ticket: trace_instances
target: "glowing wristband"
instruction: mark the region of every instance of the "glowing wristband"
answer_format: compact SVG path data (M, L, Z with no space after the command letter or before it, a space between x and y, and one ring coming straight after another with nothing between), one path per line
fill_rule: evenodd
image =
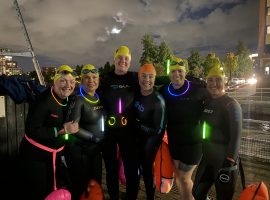
M126 126L127 122L127 119L124 117L122 117L121 120L122 125Z
M66 141L67 140L69 139L69 134L67 132L64 137Z
M69 138L69 133L64 126L65 133L64 138L66 140L70 139Z
M115 117L111 116L109 120L108 119L108 123L111 127L112 126L114 125L116 121ZM111 122L111 120L112 120L112 121Z
M54 136L57 137L58 136L58 132L56 127L54 127Z

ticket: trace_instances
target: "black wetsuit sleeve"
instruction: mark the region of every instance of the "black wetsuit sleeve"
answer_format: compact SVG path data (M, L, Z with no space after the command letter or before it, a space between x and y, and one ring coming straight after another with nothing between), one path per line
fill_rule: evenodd
M137 121L139 128L142 131L148 135L155 135L163 133L164 128L165 124L165 103L161 95L158 95L158 101L152 103L155 103L153 116L149 116L150 118L153 117L153 126L148 126L142 122L141 121Z
M80 123L81 118L82 116L82 112L84 108L84 102L79 98L81 97L77 96L74 101L74 102L70 104L69 110L68 112L66 121L72 121ZM94 139L94 134L91 132L80 127L79 126L79 131L74 135L81 139L90 141Z
M233 158L235 161L237 157L240 145L241 136L242 126L242 113L241 106L236 101L232 101L226 105L227 115L228 113L229 127L229 135L230 137L228 146L227 151L227 156Z

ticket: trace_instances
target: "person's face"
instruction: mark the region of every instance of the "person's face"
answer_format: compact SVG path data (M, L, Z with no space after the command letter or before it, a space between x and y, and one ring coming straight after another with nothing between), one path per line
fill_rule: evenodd
M185 70L181 69L175 69L171 71L169 75L170 81L174 84L179 85L183 85L185 80L186 73Z
M55 81L54 86L54 90L59 97L63 99L71 95L74 90L76 82L74 77L73 77L69 75L62 75L60 78Z
M128 69L129 69L131 60L130 59L128 56L124 56L120 55L116 57L115 62L115 70L116 74L123 74L127 73Z
M81 83L83 87L85 92L90 93L94 93L98 87L99 85L99 75L97 73L93 73L89 72L89 73L83 75L81 82Z
M146 73L142 73L139 77L139 84L142 91L151 91L153 88L155 81L155 79L156 75L152 73L144 72Z
M207 88L209 92L212 96L213 98L221 96L224 94L224 82L223 78L222 78L218 76L211 76L213 77L208 77L207 80Z

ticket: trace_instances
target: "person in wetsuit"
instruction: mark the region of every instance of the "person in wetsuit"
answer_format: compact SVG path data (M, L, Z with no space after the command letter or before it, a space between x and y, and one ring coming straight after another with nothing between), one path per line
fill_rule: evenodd
M86 191L89 180L94 179L101 185L102 177L102 156L101 154L102 142L104 135L104 128L105 112L98 95L96 91L99 85L99 74L97 69L93 65L87 64L82 67L81 74L81 83L78 90L75 101L71 103L67 116L67 121L75 121L79 123L79 131L75 135L70 137L69 142L65 150L67 162L72 182L72 199L79 200L83 192Z
M131 60L131 55L128 47L124 46L120 46L114 53L114 57L115 67L114 71L109 72L101 76L99 90L102 102L107 113L106 132L104 140L103 151L102 153L105 165L107 186L109 195L112 200L119 199L119 178L117 154L117 146L118 144L123 162L126 181L126 195L129 200L135 200L137 196L138 178L138 173L136 163L136 148L135 144L136 134L132 130L130 121L134 120L132 105L133 107L134 94L137 87L138 89L138 80L137 73L128 71Z
M135 113L135 131L138 136L138 154L139 166L141 167L143 178L145 185L147 197L148 200L154 200L154 196L155 190L153 178L153 165L159 145L161 144L164 135L165 119L165 103L163 97L158 93L160 92L154 90L154 86L156 74L156 70L152 64L144 64L140 69L138 73L139 80L140 90L136 96L134 101Z
M191 177L196 166L199 162L202 154L201 149L201 142L199 132L199 119L203 109L203 105L207 97L207 93L206 88L199 87L198 84L194 84L186 79L187 67L181 58L172 57L169 68L170 69L169 76L171 83L170 83L161 87L161 92L164 97L166 105L167 123L167 127L168 144L171 155L174 161L174 168L177 186L180 193L183 199L188 200L193 199L192 192L192 187L193 183Z
M211 99L204 108L203 114L201 118L203 123L201 132L203 140L203 156L196 173L193 190L193 194L196 200L204 200L207 198L207 194L212 185L215 185L217 200L229 200L233 198L234 191L238 172L237 167L237 160L240 144L242 124L242 114L241 107L237 101L233 98L224 93L224 74L222 70L221 71L218 65L209 71L207 78L207 88L212 97Z
M56 189L54 186L54 181L56 181L57 189L62 188L66 188L70 186L69 176L65 164L64 155L65 135L76 133L78 130L78 122L65 122L65 116L67 112L67 105L69 101L69 97L72 93L75 87L75 75L71 67L62 64L56 71L53 86L47 89L30 105L25 126L25 134L20 145L19 154L19 172L20 198L35 200L44 200L47 195ZM54 165L56 168L56 172L54 175ZM54 157L54 152L57 156Z

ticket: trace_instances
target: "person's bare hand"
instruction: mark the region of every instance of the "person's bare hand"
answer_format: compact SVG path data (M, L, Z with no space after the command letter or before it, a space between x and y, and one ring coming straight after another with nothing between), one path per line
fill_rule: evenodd
M65 132L71 134L77 133L79 130L79 126L78 122L70 121L71 122L66 122L64 125Z

